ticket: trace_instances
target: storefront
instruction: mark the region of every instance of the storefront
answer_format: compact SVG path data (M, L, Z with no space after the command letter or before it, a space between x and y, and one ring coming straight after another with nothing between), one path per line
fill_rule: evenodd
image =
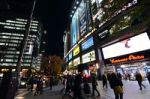
M146 76L146 73L150 71L150 39L147 32L143 32L135 36L127 38L118 42L111 44L102 48L101 47L103 58L103 59L105 66L104 70L106 71L109 70L109 71L111 70L107 68L113 67L115 67L111 69L112 71L121 73L123 75L129 74L133 77L136 72L140 72L143 76Z

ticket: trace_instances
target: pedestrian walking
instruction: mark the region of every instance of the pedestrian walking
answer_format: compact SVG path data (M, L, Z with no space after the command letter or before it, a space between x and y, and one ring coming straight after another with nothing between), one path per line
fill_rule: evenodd
M91 89L87 79L85 79L84 82L83 86L83 90L85 95L88 96L91 94Z
M108 88L107 81L107 76L105 72L102 76L102 77L103 89L106 85L106 88Z
M49 84L50 90L52 90L53 82L53 76L50 76L49 80Z
M147 73L147 78L150 85L150 72Z
M135 77L137 81L141 91L143 86L145 88L147 87L142 83L143 79L142 75L138 72L137 71Z
M81 86L82 80L81 74L77 74L75 77L73 89L74 94L73 99L79 98L77 99L83 99L81 92L81 88L82 90Z
M92 96L95 96L95 90L97 93L99 97L100 95L100 94L98 90L97 91L97 86L98 84L96 80L96 76L93 72L92 77Z
M123 84L121 79L119 78L118 77L115 73L112 73L111 76L110 85L113 90L115 95L115 99L123 99Z

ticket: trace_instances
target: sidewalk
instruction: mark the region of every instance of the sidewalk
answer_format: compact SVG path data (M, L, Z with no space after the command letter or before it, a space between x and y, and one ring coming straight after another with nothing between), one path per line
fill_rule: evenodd
M146 85L146 89L141 90L143 91L139 90L139 88L138 83L135 81L123 81L124 87L123 85L124 89L124 99L150 99L150 86L148 82L146 81L145 81L142 83ZM14 99L62 99L62 94L60 94L60 90L64 87L61 85L57 85L59 86L54 86L52 91L47 88L44 89L44 93L41 95L39 95L33 96L33 94L28 92L28 93L25 92L27 91L23 92L27 94L25 94L21 93ZM84 99L114 99L114 95L113 91L109 86L108 89L103 89L102 86L102 82L100 81L98 81L98 85L97 87L100 92L101 96L102 97L87 97ZM66 97L63 99L70 99L68 96L68 98ZM19 95L23 95L24 96L19 96ZM16 98L19 97L21 98Z

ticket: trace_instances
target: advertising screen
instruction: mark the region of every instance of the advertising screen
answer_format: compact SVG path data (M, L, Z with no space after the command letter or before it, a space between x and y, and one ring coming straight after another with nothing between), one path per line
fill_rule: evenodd
M77 47L74 48L73 52L73 56L75 56L79 54L80 53L80 49L78 45Z
M94 45L93 38L94 37L91 37L89 38L82 43L81 46L81 50L83 51L89 48Z
M96 59L95 56L95 51L90 51L92 52L87 53L82 56L82 63L85 63L93 61Z
M119 42L106 47L102 48L102 52L103 52L104 59L106 59L119 56L128 54L137 52L146 50L150 49L150 40L147 34L148 33L143 33L141 34L140 34L136 36L129 38Z
M78 11L79 15L79 23L80 31L80 35L83 36L86 32L87 31L86 28L87 23L86 20L87 19L86 16L86 3L82 0L79 6L78 10L79 12Z
M73 60L74 67L75 66L76 66L80 64L80 57L79 57Z
M77 10L72 18L71 29L71 39L72 43L71 44L72 46L76 44L79 37L79 33L78 24L78 12Z

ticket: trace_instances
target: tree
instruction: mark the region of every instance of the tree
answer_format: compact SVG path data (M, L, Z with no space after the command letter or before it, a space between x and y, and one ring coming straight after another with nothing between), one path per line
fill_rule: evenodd
M43 57L42 61L41 70L43 70L46 75L56 75L61 72L62 66L64 64L64 60L62 59L61 58L61 57L55 55L53 56Z

